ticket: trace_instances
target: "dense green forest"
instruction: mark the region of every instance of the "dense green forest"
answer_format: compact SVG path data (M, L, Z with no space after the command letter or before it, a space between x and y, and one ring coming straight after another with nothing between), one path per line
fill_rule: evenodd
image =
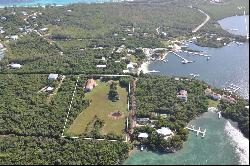
M6 165L58 165L114 165L121 164L128 156L128 144L121 142L96 141L79 139L75 140L70 140L62 138L58 139L39 137L21 137L14 137L9 136L5 137L1 137L0 140L0 163Z
M186 78L182 78L176 81L174 77L170 77L150 75L142 75L137 82L136 95L136 103L137 107L136 116L138 118L149 118L152 120L156 120L146 127L137 128L132 137L138 141L142 141L137 138L139 132L145 132L149 133L149 137L146 141L142 140L150 149L168 152L172 152L181 148L184 141L186 141L188 132L185 128L188 122L203 113L207 111L208 103L207 98L204 94L204 90L207 88L207 84L201 81L194 79L191 80ZM168 127L174 132L174 136L166 140L162 137L158 135L155 130L162 127ZM181 90L186 90L188 94L188 98L187 102L184 102L177 97L177 93ZM153 128L149 126L152 124L156 126ZM164 114L167 116L160 116Z
M32 135L39 136L44 136L57 137L61 135L63 129L63 125L67 114L67 110L69 106L76 80L76 77L67 77L64 81L62 85L58 90L57 94L53 96L50 102L48 102L49 94L45 92L38 93L39 90L46 86L51 85L56 85L59 83L52 82L47 79L48 75L39 75L35 74L23 75L14 75L8 74L6 75L0 75L0 114L1 118L0 125L0 134ZM84 92L81 86L78 86L77 91L76 97L71 110L68 125L75 118L82 109L88 106L89 101L83 100Z

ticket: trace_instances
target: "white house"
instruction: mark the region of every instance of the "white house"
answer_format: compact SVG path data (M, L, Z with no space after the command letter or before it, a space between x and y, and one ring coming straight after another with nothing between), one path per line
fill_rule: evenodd
M130 70L134 69L134 67L132 63L128 63L130 64L127 64L127 69Z
M21 68L22 65L14 63L15 64L10 64L10 67L14 69L18 69Z
M161 128L156 130L157 133L164 136L169 136L173 134L173 132L167 127L161 127Z
M95 67L100 68L106 68L108 66L104 65L98 65Z
M148 134L146 133L139 133L138 138L147 138L148 136Z
M49 86L49 87L46 88L46 91L49 92L53 91L54 88Z
M10 39L17 40L18 39L18 35L14 35L9 37L12 38Z
M57 80L58 76L58 74L55 74L51 73L50 75L49 73L48 79L51 80Z

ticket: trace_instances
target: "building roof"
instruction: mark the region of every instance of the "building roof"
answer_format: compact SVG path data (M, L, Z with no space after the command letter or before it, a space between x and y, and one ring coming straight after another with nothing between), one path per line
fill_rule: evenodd
M187 91L186 90L182 90L178 93L181 95L187 95Z
M148 136L148 134L146 133L139 133L138 137L141 138L147 138Z
M100 68L106 68L106 65L98 65L95 67Z
M156 130L158 134L165 135L171 135L172 133L172 131L167 127L161 127L161 129Z
M46 90L48 91L52 91L54 88L49 86L49 88L48 86Z
M93 89L93 86L94 88L97 84L96 81L92 78L93 79L88 79L85 85L85 88L88 89Z
M129 63L128 65L127 63L127 69L130 69L128 68L133 69L134 68L133 64Z
M48 79L51 79L56 80L58 78L58 74L55 74L51 73L50 75L49 73Z
M15 64L11 64L9 65L13 68L21 68L22 65L14 63Z

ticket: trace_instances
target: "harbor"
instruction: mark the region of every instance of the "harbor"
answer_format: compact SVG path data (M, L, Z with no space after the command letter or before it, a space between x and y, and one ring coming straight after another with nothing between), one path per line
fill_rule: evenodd
M222 89L226 91L227 91L231 93L234 93L241 89L240 87L232 83L230 85L225 88Z

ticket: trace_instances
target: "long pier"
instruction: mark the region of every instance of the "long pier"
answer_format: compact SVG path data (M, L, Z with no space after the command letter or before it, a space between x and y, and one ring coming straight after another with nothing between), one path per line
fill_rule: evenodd
M196 136L199 136L197 135L202 134L202 138L205 137L206 131L206 129L203 130L205 131L201 131L201 128L200 127L197 129L194 128L196 127L191 125L191 127L186 127L187 130L188 128L188 130L196 132Z
M183 60L182 63L184 64L188 63L192 63L194 61L190 61L184 58L176 53L172 51L170 52L172 53Z
M186 50L184 51L182 51L182 52L194 55L202 56L206 57L210 57L211 56L203 53L195 52L188 51Z

